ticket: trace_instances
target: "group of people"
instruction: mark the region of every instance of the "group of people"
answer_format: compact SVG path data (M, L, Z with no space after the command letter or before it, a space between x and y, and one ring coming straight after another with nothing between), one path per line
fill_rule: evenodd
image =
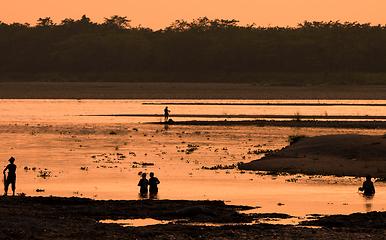
M140 188L140 193L142 197L146 197L149 191L150 195L150 198L154 198L157 195L158 191L158 184L160 184L160 182L158 178L156 177L154 177L154 173L152 172L151 171L149 181L146 177L147 175L146 173L142 173L142 177L139 182L138 185Z

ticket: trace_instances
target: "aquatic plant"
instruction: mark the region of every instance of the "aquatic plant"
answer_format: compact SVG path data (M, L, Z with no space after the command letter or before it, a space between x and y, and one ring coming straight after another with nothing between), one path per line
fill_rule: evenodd
M186 154L190 154L194 151L198 149L199 145L189 144L188 145L188 149L185 150Z
M152 166L155 164L153 163L149 163L143 162L137 163L139 162L134 162L132 163L136 165L147 166Z
M44 179L48 177L51 177L51 173L49 170L48 172L46 168L45 170L39 170L39 175L36 176L39 177L40 177Z
M256 150L250 151L250 150L246 153L249 154L257 154L255 155L262 154L266 154L273 153L279 151L279 149L272 150L268 149L267 150L259 149L260 150Z
M209 167L202 166L202 169L208 170L212 170L227 169L234 169L238 166L236 164L228 165L223 165L219 164L221 165L217 165L209 168Z

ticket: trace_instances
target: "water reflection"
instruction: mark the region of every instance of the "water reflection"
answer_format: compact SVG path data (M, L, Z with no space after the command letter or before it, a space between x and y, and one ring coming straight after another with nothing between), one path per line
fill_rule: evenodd
M138 196L139 201L140 200L147 199L148 197L148 193L139 193Z
M369 195L371 194L362 194L363 198L365 202L365 206L366 212L371 212L372 210L372 201L374 197L374 195L373 194Z
M172 221L160 220L158 220L150 218L146 218L144 219L127 219L113 220L109 219L98 221L101 223L106 223L108 224L113 223L118 224L124 227L139 227L152 225L163 224L168 224Z

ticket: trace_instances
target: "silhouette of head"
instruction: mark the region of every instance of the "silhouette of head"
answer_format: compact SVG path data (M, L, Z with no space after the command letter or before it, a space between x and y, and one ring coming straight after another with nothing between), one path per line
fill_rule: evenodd
M367 181L370 181L371 180L371 176L369 175L367 175L366 178Z
M8 160L10 163L14 163L15 159L16 158L12 157Z
M146 175L146 173L142 173L142 178L146 178L147 173Z
M150 174L150 177L153 177L154 175L154 173L152 171Z

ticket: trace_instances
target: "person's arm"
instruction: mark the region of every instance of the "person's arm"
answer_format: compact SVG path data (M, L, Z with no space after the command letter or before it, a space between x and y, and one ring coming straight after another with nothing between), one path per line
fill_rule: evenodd
M3 173L4 175L9 166L7 165L5 169L4 168Z

